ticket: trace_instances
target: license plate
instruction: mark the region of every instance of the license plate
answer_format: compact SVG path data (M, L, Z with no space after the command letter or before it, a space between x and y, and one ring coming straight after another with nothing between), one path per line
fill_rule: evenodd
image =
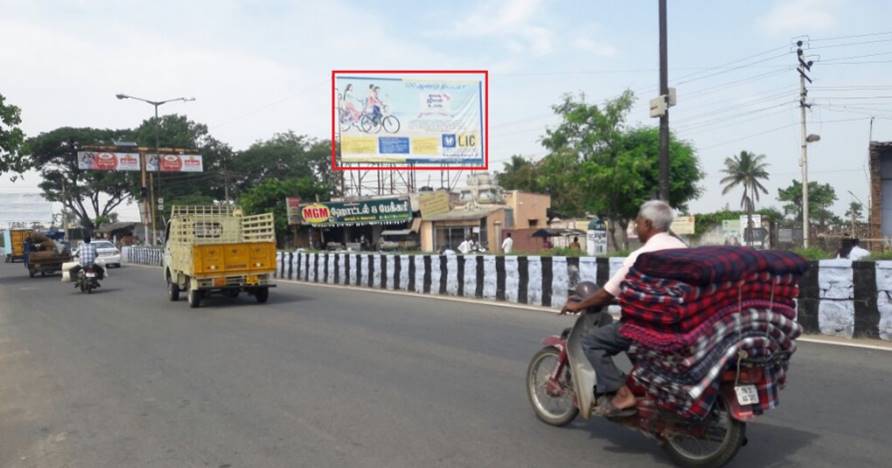
M258 282L258 277L255 275L248 275L246 278L246 284L252 285L256 285Z
M738 402L741 405L751 405L759 403L759 397L758 392L755 385L744 385L740 386L736 386L735 390Z
M89 273L86 273L86 277L89 278L95 278L96 276L96 274L91 272L87 272Z

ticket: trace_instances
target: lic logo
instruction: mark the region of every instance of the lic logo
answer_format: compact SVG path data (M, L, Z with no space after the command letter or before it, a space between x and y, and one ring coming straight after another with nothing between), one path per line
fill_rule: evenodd
M455 134L442 134L442 148L455 148L457 139Z

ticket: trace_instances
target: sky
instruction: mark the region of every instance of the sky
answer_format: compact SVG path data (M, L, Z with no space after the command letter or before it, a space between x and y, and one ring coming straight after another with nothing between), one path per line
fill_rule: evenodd
M330 71L334 69L490 69L490 168L497 169L515 153L535 160L546 154L539 143L545 129L559 122L550 109L567 93L583 93L589 102L599 103L631 88L639 98L629 117L629 125L657 125L648 115L647 102L658 94L658 22L656 1L454 0L449 2L297 1L202 0L145 2L101 0L0 0L0 94L22 109L23 129L30 136L62 126L126 128L139 125L153 110L141 102L115 100L116 92L152 99L195 96L196 102L166 104L163 113L179 113L209 125L210 133L239 150L287 129L324 139L330 134ZM834 210L841 215L851 200L868 201L866 164L871 115L873 140L892 141L892 34L886 20L892 13L892 2L861 0L754 0L745 2L673 1L668 5L669 81L677 89L678 105L670 110L670 126L677 136L695 146L705 173L702 196L689 205L694 213L739 206L740 192L721 195L720 174L725 158L744 150L766 155L772 177L758 206L778 206L776 191L800 177L799 82L792 42L801 37L813 61L807 132L821 135L821 141L809 145L810 180L831 183L839 196ZM0 191L34 191L39 178L30 173L23 182L12 184L5 175L0 182ZM132 206L123 210L122 218L137 216Z

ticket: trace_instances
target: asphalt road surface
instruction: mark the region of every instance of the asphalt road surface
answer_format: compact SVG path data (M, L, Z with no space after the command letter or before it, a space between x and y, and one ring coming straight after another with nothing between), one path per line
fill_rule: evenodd
M570 320L544 312L287 283L272 291L269 304L257 305L251 297L211 299L199 310L166 300L159 270L137 266L114 270L97 293L85 296L55 277L29 279L20 263L0 266L0 467L282 467L311 466L421 467L448 466L486 467L669 466L668 460L657 444L637 433L599 419L554 429L536 420L525 397L524 378L528 360L539 348L542 337L560 331ZM890 466L892 415L892 352L800 343L779 408L748 426L749 443L730 466Z

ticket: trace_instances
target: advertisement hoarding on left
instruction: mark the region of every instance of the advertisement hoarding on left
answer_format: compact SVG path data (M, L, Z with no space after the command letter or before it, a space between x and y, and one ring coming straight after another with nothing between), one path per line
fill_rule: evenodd
M95 152L78 152L78 168L82 170L121 171L140 171L140 153Z

